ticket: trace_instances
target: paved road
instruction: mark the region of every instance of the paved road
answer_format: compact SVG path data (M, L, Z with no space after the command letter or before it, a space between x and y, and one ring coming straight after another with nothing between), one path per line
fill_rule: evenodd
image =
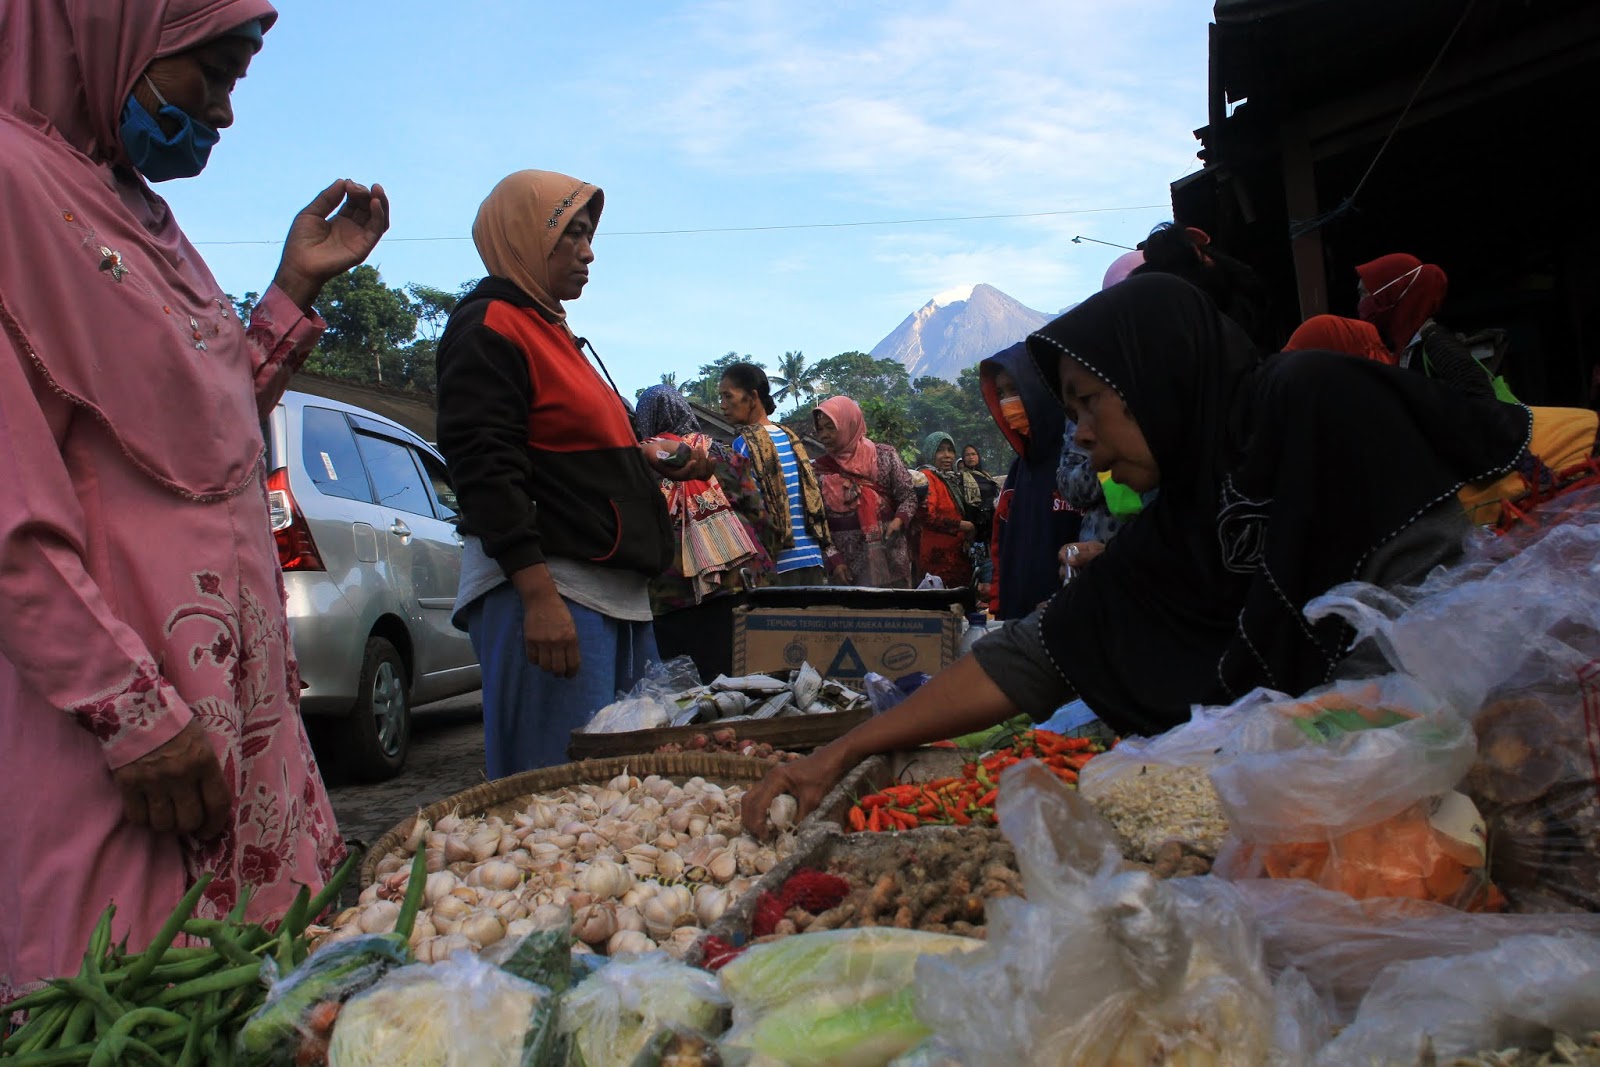
M481 696L476 692L414 709L412 747L403 773L390 781L371 785L354 784L328 775L327 785L338 824L347 840L372 845L383 833L422 807L485 781Z

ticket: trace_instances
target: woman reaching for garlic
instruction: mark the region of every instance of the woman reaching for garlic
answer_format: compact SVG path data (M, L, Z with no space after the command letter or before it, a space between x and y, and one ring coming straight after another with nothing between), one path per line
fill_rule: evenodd
M1192 705L1230 702L1260 685L1297 695L1328 680L1350 650L1354 635L1337 619L1310 623L1302 615L1306 603L1341 582L1360 580L1383 586L1408 583L1458 554L1469 522L1455 494L1464 486L1490 482L1515 466L1529 438L1530 413L1522 406L1463 398L1434 382L1368 361L1322 352L1285 353L1262 363L1250 339L1194 287L1170 275L1137 276L1098 293L1028 338L1026 350L1077 421L1076 440L1094 466L1137 493L1161 492L1141 516L1037 613L1008 624L902 702L804 759L772 770L746 797L743 823L755 834L769 831L765 805L781 793L796 797L800 816L810 812L844 773L867 756L985 729L1024 711L1042 720L1075 697L1083 699L1119 734L1156 735L1186 720ZM1363 433L1348 432L1352 412L1361 414ZM1398 471L1391 460L1397 453L1416 459Z
M556 794L535 796L510 817L448 815L431 825L418 819L404 847L380 863L374 883L333 924L332 940L394 929L415 851L426 851L428 875L411 940L418 959L430 962L484 949L569 920L575 941L585 950L613 956L661 949L680 958L725 910L792 849L797 807L792 797L778 797L767 814L770 822L784 832L772 846L741 833L739 806L745 791L692 778L681 786L655 775L642 779L624 773L601 786L581 785Z

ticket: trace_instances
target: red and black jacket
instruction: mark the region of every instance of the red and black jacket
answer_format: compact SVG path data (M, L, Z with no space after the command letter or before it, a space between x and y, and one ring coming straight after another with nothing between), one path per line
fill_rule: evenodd
M671 562L673 538L658 478L638 454L636 434L624 402L577 348L568 333L510 281L490 276L462 299L452 315L438 347L438 442L459 501L462 531L479 537L486 553L507 575L552 556L630 570L653 579Z

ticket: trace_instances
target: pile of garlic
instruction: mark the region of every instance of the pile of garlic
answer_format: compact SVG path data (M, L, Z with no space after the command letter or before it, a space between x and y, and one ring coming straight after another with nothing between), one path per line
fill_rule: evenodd
M744 791L692 778L681 786L655 775L642 779L624 774L600 786L585 784L551 795L536 795L509 818L447 815L431 826L419 818L403 850L383 858L357 904L334 919L328 941L393 930L408 883L411 860L418 848L426 849L428 878L410 942L419 960L434 962L569 921L576 943L609 956L660 949L681 958L714 920L794 848L794 798L779 796L768 816L782 834L770 847L742 832L738 806Z

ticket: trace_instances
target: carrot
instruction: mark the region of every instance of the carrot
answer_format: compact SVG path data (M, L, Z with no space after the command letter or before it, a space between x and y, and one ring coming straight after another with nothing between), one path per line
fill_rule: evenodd
M858 804L850 809L848 817L850 826L853 831L860 832L867 830L867 821L862 808Z

